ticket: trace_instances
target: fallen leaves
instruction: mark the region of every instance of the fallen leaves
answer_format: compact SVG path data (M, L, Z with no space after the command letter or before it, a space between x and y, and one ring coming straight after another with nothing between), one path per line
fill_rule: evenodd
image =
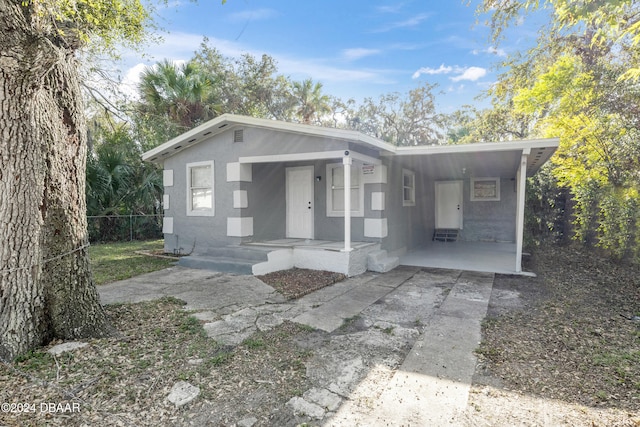
M515 278L507 276L497 276L494 288L517 287L526 296L528 292L537 295L537 301L523 309L500 315L484 323L483 340L478 353L489 374L500 379L505 387L545 398L561 399L566 402L595 407L608 407L638 413L640 409L640 332L639 325L622 317L619 313L640 313L640 302L637 297L640 286L640 269L636 266L616 264L587 251L575 248L553 246L538 250L534 258L538 278Z
M294 268L293 269L278 271L256 277L274 288L289 299L296 299L314 291L341 281L347 277L344 274L326 271Z

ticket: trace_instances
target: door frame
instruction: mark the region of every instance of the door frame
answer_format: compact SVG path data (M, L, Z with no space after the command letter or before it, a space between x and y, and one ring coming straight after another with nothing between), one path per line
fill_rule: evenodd
M308 183L310 191L311 205L311 214L309 219L310 223L310 236L305 238L314 239L315 233L315 197L314 178L315 170L314 165L308 165L306 166L286 167L285 170L285 234L288 239L290 236L289 205L290 200L289 187L289 172L292 171L306 170L310 172Z
M464 181L460 180L449 180L447 181L435 181L435 193L434 197L435 215L435 221L434 228L438 229L439 221L439 211L438 206L440 201L438 188L440 184L457 184L459 189L459 197L458 201L459 209L459 224L458 229L463 230L463 217L464 207L463 203L464 197ZM441 227L444 228L451 228L449 227Z

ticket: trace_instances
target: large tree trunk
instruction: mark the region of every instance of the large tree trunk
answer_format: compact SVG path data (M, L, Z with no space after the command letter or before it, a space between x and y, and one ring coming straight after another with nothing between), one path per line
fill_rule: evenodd
M0 358L9 359L45 343L52 338L100 337L112 333L100 304L90 271L87 247L85 192L86 139L77 69L72 50L59 46L45 37L19 6L20 2L0 0L0 190Z

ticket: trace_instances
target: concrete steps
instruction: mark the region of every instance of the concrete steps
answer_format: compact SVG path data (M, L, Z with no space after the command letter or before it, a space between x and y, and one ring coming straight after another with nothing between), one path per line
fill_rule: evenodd
M190 268L210 270L222 272L246 275L252 275L252 271L253 265L267 260L267 255L269 251L261 248L252 248L236 246L226 246L224 247L210 248L205 252L180 258L178 265Z
M449 241L455 242L458 238L459 229L435 229L432 240L434 241L451 242Z

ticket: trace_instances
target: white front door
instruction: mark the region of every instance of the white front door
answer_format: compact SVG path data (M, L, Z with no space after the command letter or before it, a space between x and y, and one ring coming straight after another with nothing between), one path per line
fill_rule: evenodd
M463 181L436 181L435 186L435 229L463 229Z
M293 238L298 238L313 239L314 235L314 167L312 166L286 168L286 237Z

